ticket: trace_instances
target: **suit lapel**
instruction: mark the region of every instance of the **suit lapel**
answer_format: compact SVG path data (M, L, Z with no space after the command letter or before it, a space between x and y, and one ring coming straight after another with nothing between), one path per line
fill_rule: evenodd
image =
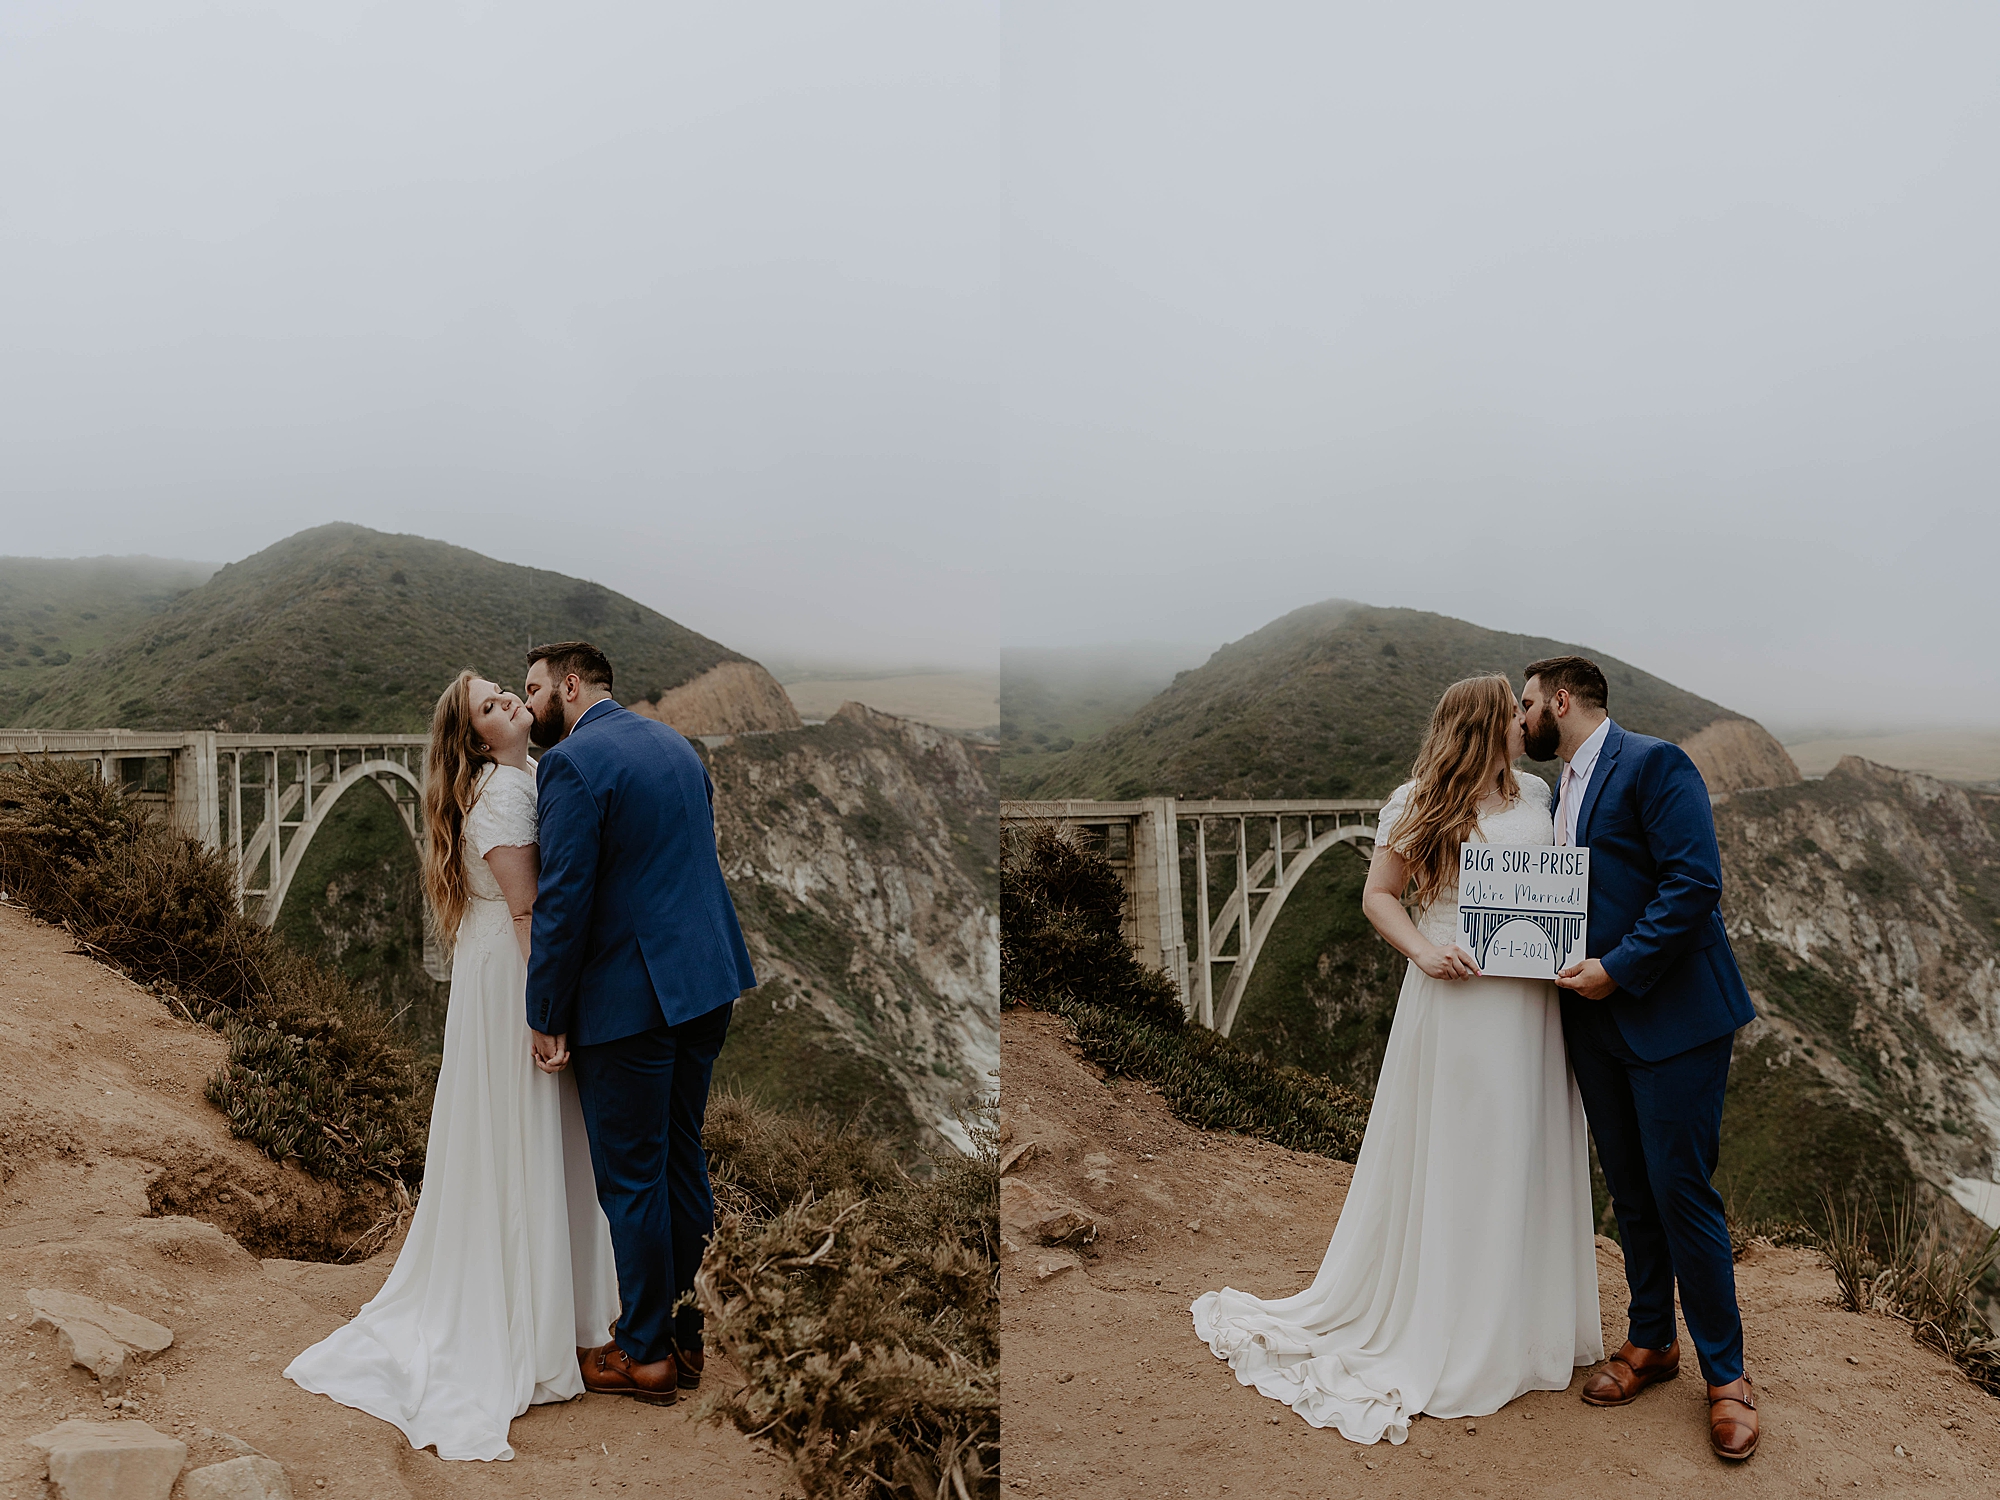
M1588 847L1588 832L1592 815L1617 759L1624 735L1622 729L1614 721L1609 723L1605 740L1590 774L1590 778L1578 816L1576 828L1576 844L1581 847Z

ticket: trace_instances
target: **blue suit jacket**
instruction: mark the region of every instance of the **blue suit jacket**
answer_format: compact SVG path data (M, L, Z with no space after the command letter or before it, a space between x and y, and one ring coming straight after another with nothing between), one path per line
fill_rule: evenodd
M1719 853L1707 789L1692 761L1676 744L1624 731L1614 723L1610 725L1579 810L1576 842L1590 849L1590 901L1587 955L1598 958L1619 988L1601 1002L1563 992L1564 1005L1608 1005L1632 1052L1648 1062L1659 1061L1734 1031L1756 1016L1725 933L1719 907L1721 880Z
M719 863L714 834L712 784L695 750L678 732L606 701L590 708L561 743L544 753L537 768L540 867L527 986L527 1021L536 1032L567 1033L571 1045L594 1045L692 1019L733 1000L757 983Z

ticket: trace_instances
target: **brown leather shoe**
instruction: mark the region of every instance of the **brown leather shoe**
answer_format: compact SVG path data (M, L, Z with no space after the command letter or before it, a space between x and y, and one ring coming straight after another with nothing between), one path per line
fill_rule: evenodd
M1580 1398L1587 1404L1604 1407L1620 1406L1630 1403L1649 1385L1672 1379L1677 1375L1679 1354L1677 1338L1666 1350L1642 1349L1628 1341L1602 1366L1586 1380Z
M1753 1387L1746 1375L1727 1385L1707 1387L1711 1444L1713 1451L1721 1458L1734 1462L1746 1461L1757 1449L1760 1432Z
M678 1371L678 1384L681 1389L692 1390L699 1387L705 1361L704 1352L698 1347L691 1349L677 1345L675 1358Z
M580 1366L586 1390L595 1393L628 1395L652 1405L672 1405L678 1398L677 1362L671 1355L662 1360L643 1364L635 1363L613 1342L594 1349L580 1351Z

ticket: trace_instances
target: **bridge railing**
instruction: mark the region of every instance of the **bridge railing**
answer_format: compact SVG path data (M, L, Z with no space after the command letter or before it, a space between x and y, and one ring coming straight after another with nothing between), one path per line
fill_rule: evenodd
M365 779L374 782L390 799L413 843L421 854L421 797L428 736L417 734L339 733L303 734L233 734L216 731L167 732L115 729L94 731L0 730L0 763L33 756L93 762L104 780L155 811L171 826L228 855L236 873L239 909L273 925L312 839L342 795ZM435 979L449 977L427 914L424 963Z

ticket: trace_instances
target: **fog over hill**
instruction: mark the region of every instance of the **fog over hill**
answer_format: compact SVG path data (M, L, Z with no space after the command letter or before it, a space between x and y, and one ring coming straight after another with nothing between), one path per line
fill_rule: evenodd
M102 557L71 558L0 557L0 723L10 722L10 705L51 685L55 673L75 659L119 640L215 573L216 564L138 556Z
M217 572L3 705L10 726L39 728L229 729L238 732L298 732L355 729L414 732L427 728L436 695L458 669L470 665L518 687L528 642L587 637L601 645L614 662L621 702L654 702L718 673L693 732L795 727L797 720L780 688L748 658L623 595L582 579L498 561L459 546L342 523L305 530Z
M1796 781L1799 775L1780 745L1751 720L1586 645L1495 630L1425 611L1380 608L1337 599L1299 609L1218 650L1198 669L1184 672L1122 723L1066 752L1010 757L1008 791L1014 796L1384 796L1405 778L1438 695L1454 680L1484 672L1504 672L1519 689L1521 668L1532 659L1579 653L1599 661L1610 681L1611 713L1624 727L1686 745L1715 791Z

